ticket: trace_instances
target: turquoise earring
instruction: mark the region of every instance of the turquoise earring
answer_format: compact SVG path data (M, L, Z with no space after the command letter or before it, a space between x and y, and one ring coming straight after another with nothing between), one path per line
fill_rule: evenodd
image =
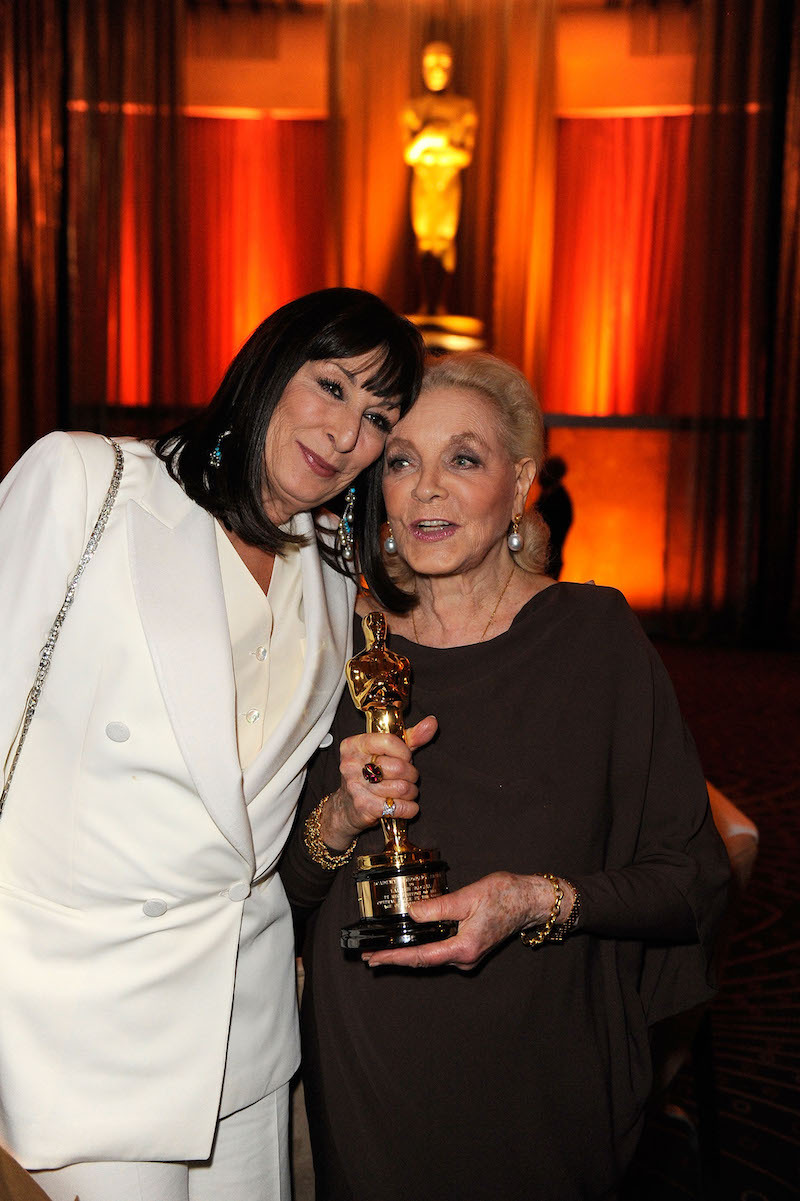
M208 465L212 468L217 469L221 466L222 458L222 441L231 434L231 429L221 432L209 456Z
M355 487L351 486L346 495L345 506L338 527L337 538L343 560L350 562L354 560L354 550L352 530L354 503L356 492Z

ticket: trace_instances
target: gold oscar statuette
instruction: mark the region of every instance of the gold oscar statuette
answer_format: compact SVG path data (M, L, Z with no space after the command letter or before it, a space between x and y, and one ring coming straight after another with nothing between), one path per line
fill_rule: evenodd
M448 865L441 860L439 851L418 848L409 841L405 821L387 813L381 820L386 845L379 854L358 856L355 877L361 920L344 928L341 933L341 946L351 950L383 949L413 945L446 939L457 932L457 921L415 923L408 913L410 902L447 893L446 873ZM405 740L404 710L408 702L410 687L410 662L387 649L387 625L382 613L373 610L363 618L366 648L347 663L346 672L351 695L356 707L365 714L368 732L392 733Z

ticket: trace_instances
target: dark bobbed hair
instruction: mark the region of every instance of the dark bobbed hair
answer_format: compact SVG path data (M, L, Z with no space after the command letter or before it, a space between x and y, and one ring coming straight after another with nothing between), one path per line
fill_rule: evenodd
M304 538L280 530L265 514L262 497L268 485L264 453L268 427L285 388L300 368L309 361L355 357L374 351L374 368L363 386L380 398L397 398L401 417L410 407L419 391L424 359L424 344L417 328L370 292L349 288L329 288L303 296L279 308L255 329L231 362L209 406L154 442L155 452L190 498L248 543L279 555ZM380 551L380 528L383 514L380 459L357 478L353 532L362 571L379 597L395 591L384 569ZM351 571L326 539L320 539L320 551L327 562L343 571ZM211 468L209 459L222 434L220 466Z

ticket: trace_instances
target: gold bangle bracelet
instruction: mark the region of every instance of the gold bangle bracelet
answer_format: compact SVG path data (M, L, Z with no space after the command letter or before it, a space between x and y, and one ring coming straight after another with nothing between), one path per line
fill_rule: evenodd
M558 879L550 873L543 873L543 877L549 881L554 890L555 900L547 919L544 924L534 928L520 931L520 939L527 946L534 948L541 946L547 939L552 937L553 930L560 911L564 893Z
M331 794L327 794L312 811L307 818L304 825L304 842L308 853L313 862L327 870L334 871L349 861L353 854L358 840L358 835L346 850L340 853L330 850L322 839L320 826L323 809Z

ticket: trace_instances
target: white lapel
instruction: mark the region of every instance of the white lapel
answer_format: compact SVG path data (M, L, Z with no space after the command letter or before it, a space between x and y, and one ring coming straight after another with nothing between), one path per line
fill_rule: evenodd
M300 549L306 641L306 655L301 680L280 721L261 752L244 773L244 792L248 804L289 760L324 712L341 681L352 603L344 577L329 580L329 589L340 588L343 613L335 615L340 617L338 640L330 608L330 599L326 592L322 563L318 552L313 520L309 513L301 513L295 518L292 531L307 536L309 542ZM297 763L298 770L304 765Z
M186 497L179 485L170 479L162 465L157 463L148 492L128 507L131 571L141 619L174 733L200 796L217 827L254 870L255 864L252 835L244 800L235 729L235 691L227 616L212 517Z

